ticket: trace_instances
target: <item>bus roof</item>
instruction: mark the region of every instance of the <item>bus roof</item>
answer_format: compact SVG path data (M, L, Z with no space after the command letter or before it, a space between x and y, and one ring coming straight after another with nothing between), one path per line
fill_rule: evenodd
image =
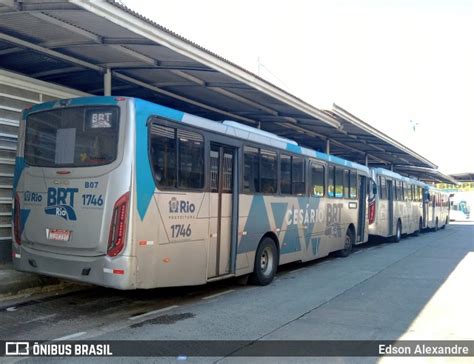
M423 186L427 185L422 181L407 177L401 175L395 172L383 168L377 167L379 168L372 168L372 171L377 175L381 175L389 177L394 178L407 182L422 186Z
M424 184L425 188L426 189L430 191L437 192L445 194L449 195L448 194L453 193L451 192L445 191L429 184Z

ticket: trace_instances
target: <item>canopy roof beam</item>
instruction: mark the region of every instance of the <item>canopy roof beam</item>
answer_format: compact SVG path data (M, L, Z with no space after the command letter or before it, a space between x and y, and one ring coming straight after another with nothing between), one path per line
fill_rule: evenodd
M78 35L93 41L93 44L101 44L105 45L102 37L96 34L89 31L65 22L61 20L41 12L34 12L30 14L34 17L64 29ZM107 44L108 47L112 48L150 65L158 65L157 61L152 58L135 51L122 45L116 44Z
M254 124L257 124L257 121L205 104L162 89L151 85L129 76L124 75L113 70L112 74L119 79L139 86L191 104L210 111L229 116L238 120ZM96 71L102 74L106 73L106 68L98 65L93 64L65 54L49 49L34 44L0 32L0 39L4 40L13 44L45 54L51 57Z
M119 79L136 85L167 96L183 101L198 107L237 119L248 123L257 124L258 122L254 120L244 117L238 115L227 111L210 106L194 100L187 98L149 84L134 78L118 73L114 70L113 75Z

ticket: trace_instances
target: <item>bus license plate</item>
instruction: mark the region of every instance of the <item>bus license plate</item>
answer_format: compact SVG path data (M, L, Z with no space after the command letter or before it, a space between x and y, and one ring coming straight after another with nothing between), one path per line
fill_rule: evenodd
M47 229L47 237L49 240L64 241L69 241L71 235L71 231L67 230L55 229Z

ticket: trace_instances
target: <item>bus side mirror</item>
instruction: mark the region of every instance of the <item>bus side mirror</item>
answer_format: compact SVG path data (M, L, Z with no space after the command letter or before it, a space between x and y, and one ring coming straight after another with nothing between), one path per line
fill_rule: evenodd
M377 193L377 185L373 184L372 191L373 195L376 195Z

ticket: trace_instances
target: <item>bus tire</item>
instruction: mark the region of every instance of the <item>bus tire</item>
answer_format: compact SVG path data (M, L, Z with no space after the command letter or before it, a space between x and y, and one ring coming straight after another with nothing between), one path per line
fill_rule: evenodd
M337 254L340 257L348 257L352 252L353 247L354 243L354 235L350 229L348 228L346 232L345 238L344 241L344 247L343 249L338 251Z
M278 264L278 251L274 240L269 237L264 237L261 241L258 247L255 258L254 269L253 273L249 277L249 282L253 284L263 286L267 285L271 283L276 273L277 268Z
M397 222L396 231L395 235L392 237L391 241L396 243L400 242L402 234L402 227L401 222L399 219Z

